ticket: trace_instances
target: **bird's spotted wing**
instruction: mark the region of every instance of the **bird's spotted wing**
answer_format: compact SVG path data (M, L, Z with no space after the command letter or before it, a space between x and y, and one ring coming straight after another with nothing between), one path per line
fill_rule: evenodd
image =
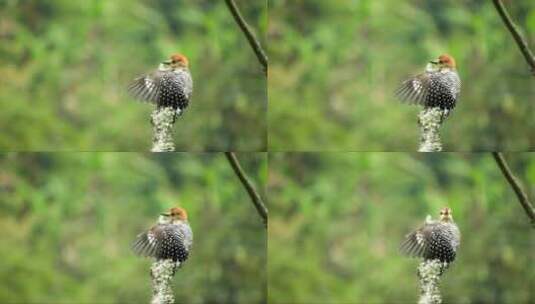
M438 259L441 261L449 263L454 261L456 256L456 248L452 244L452 236L450 231L446 231L447 228L442 228L442 231L436 231L431 233L429 241L431 245L426 255L426 258L434 259Z
M396 95L401 101L416 104L424 104L426 100L428 93L428 89L430 86L431 78L429 73L423 73L410 78L403 82L395 92Z
M188 107L192 89L192 81L189 72L183 70L174 71L172 72L168 71L160 73L160 87L161 89L160 98L158 102L158 106L163 107L171 107L181 111Z
M161 78L156 75L152 74L148 74L137 78L129 84L128 88L128 92L135 98L142 101L153 103L157 103L159 95L160 87L159 83Z
M184 241L184 235L180 229L168 227L164 227L161 231L161 235L162 239L154 255L159 259L171 259L175 261L183 262L187 259L189 255L189 251L186 247Z

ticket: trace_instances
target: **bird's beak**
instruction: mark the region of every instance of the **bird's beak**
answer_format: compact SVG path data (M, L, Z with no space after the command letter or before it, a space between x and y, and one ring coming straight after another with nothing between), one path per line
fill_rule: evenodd
M170 216L170 213L161 213L162 216Z
M163 64L167 64L168 65L172 63L171 60L167 60L162 62Z
M435 64L439 64L439 62L435 60L431 60L430 63Z

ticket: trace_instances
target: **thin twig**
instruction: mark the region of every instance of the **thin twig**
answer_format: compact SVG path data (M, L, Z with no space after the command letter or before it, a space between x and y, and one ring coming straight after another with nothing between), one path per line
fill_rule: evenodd
M506 160L500 152L491 152L502 173L505 177L514 191L520 203L524 209L527 215L531 220L532 225L535 229L535 210L527 195L523 189L522 186L517 177L515 177L508 165Z
M246 37L250 45L257 57L260 63L263 67L265 73L267 73L268 65L268 60L267 56L260 43L251 30L249 26L242 16L238 8L234 2L234 0L225 0L228 7L236 22Z
M268 215L268 211L260 196L254 187L252 183L251 183L241 167L237 158L233 152L225 152L225 156L226 156L229 162L235 173L240 180L243 185L248 193L256 209L263 221L265 226L267 227Z
M511 33L519 48L526 60L530 66L534 77L535 75L535 58L527 43L521 34L518 30L517 27L511 19L506 9L501 0L492 0L498 12L506 26Z

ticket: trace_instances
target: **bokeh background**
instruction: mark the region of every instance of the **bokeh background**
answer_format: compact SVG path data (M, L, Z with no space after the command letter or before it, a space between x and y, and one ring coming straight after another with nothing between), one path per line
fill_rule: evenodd
M262 68L223 1L201 0L167 0L147 1L143 0L87 1L54 0L50 1L31 0L27 1L4 1L0 8L0 106L0 150L57 150L138 151L150 149L152 134L150 120L152 105L140 103L129 97L125 89L132 79L155 68L172 53L180 52L189 57L191 70L194 80L194 92L190 106L175 126L175 140L177 151L263 151L266 145L266 79ZM264 43L267 23L267 3L262 0L236 0L237 5L259 39Z
M37 153L21 154L11 153L0 155L0 253L0 303L148 303L151 295L150 259L135 256L131 250L131 244L137 235L155 223L160 213L170 207L179 205L187 208L194 235L194 247L191 255L174 277L173 284L177 303L266 303L266 228L223 154L194 154L74 153ZM263 196L267 173L266 155L261 153L239 153L238 157L245 171Z
M272 150L283 151L339 150L362 151L416 151L419 138L417 119L418 107L401 104L394 96L395 89L406 77L422 72L428 61L443 53L449 53L456 58L462 82L462 90L459 105L441 128L445 151L529 151L535 149L535 80L517 46L501 20L491 1L483 0L439 1L413 0L407 1L385 0L381 1L367 0L354 1L344 0L325 1L321 0L271 0L269 10L269 28L268 32L270 61L269 90L269 145ZM535 0L504 0L506 7L530 44L535 50Z
M535 235L527 217L490 154L469 154L343 153L270 153L268 186L270 205L268 260L268 298L270 303L417 303L419 289L416 271L418 260L401 256L397 249L405 235L422 224L427 214L436 218L441 207L449 206L462 233L462 240L456 261L442 277L441 287L444 303L534 303L535 272L533 266L535 255ZM531 198L535 196L535 154L512 154L505 155Z

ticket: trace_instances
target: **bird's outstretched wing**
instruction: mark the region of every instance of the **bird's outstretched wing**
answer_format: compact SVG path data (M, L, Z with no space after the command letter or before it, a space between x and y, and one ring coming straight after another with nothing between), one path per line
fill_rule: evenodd
M161 77L153 73L154 74L150 74L144 75L133 80L129 85L127 89L130 94L133 97L139 100L152 103L157 103L160 91L160 87L159 83Z
M396 96L403 102L422 105L425 104L429 91L430 84L431 80L430 73L426 72L412 77L404 81L395 92Z
M159 248L158 244L151 233L145 232L138 235L132 246L132 249L137 255L153 257L156 257Z
M400 248L401 253L409 256L416 257L425 257L428 250L428 244L427 240L431 232L430 228L426 225L412 232L406 236L405 240L401 243Z

